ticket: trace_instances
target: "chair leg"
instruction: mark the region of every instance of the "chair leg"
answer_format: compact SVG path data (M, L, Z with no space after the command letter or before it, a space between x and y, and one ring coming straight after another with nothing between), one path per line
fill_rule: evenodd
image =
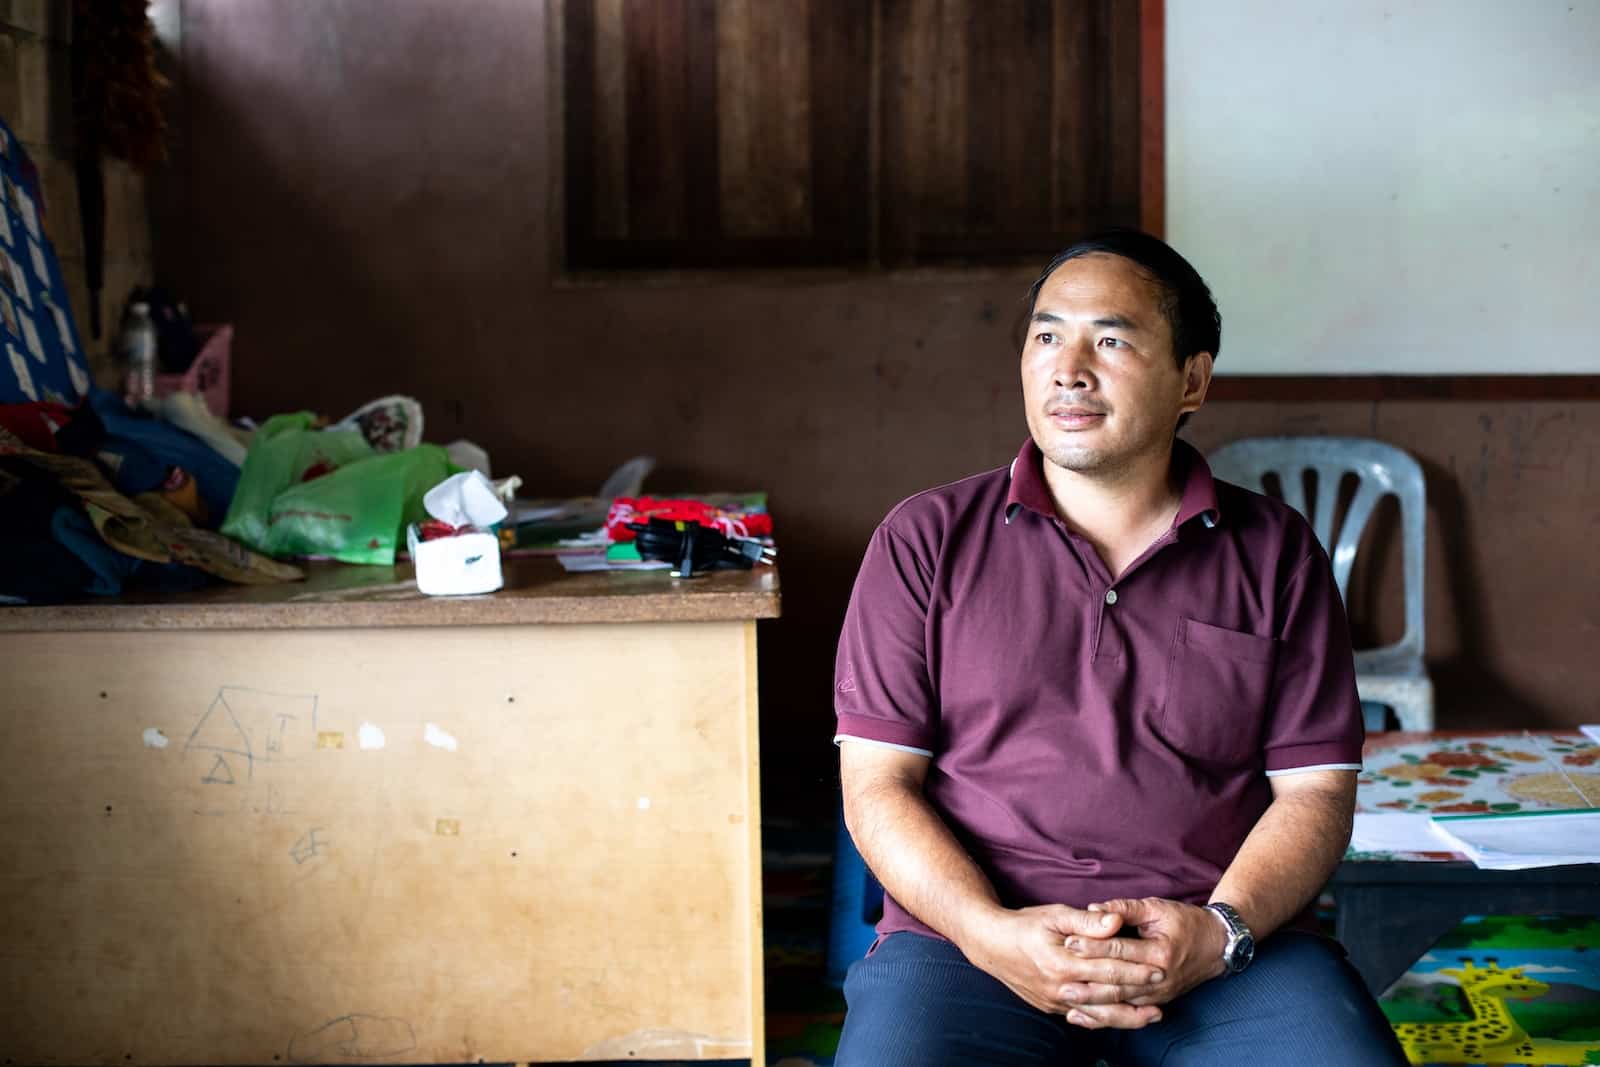
M1435 727L1433 686L1430 679L1425 677L1410 681L1405 687L1403 700L1394 708L1402 730L1417 731L1432 731Z
M1361 707L1364 726L1367 733L1384 732L1395 728L1396 718L1390 705L1381 701L1361 700Z
M1385 704L1393 709L1400 729L1407 731L1430 731L1435 728L1433 684L1427 676L1415 677L1373 676L1363 675L1357 678L1361 701Z

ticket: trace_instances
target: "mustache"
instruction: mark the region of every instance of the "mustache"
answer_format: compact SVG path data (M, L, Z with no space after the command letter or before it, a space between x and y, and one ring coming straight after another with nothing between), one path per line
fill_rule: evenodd
M1102 402L1073 394L1062 394L1051 398L1046 404L1046 413L1053 413L1067 409L1076 409L1086 412L1101 414L1107 413L1109 409Z

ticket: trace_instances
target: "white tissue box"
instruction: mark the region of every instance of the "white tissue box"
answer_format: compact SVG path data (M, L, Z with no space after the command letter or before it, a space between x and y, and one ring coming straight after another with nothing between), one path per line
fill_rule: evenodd
M417 526L413 524L407 530L408 545L419 590L426 595L466 595L493 592L503 587L499 542L495 533L471 533L425 541L419 539Z

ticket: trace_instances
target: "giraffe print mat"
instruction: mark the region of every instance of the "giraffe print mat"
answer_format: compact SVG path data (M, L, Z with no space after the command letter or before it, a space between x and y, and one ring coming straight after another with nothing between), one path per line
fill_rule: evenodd
M1600 917L1588 916L1471 916L1439 941L1379 1000L1413 1064L1600 1064Z

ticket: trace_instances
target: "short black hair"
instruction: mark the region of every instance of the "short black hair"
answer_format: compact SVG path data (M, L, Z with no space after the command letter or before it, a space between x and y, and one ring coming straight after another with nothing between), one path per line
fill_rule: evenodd
M1057 254L1033 283L1027 295L1024 323L1031 319L1039 292L1055 270L1068 261L1092 254L1109 254L1130 260L1162 290L1161 310L1172 332L1174 357L1181 370L1189 357L1200 352L1208 352L1217 358L1221 337L1221 317L1209 287L1191 264L1165 242L1145 232L1128 227L1101 231L1076 242Z

